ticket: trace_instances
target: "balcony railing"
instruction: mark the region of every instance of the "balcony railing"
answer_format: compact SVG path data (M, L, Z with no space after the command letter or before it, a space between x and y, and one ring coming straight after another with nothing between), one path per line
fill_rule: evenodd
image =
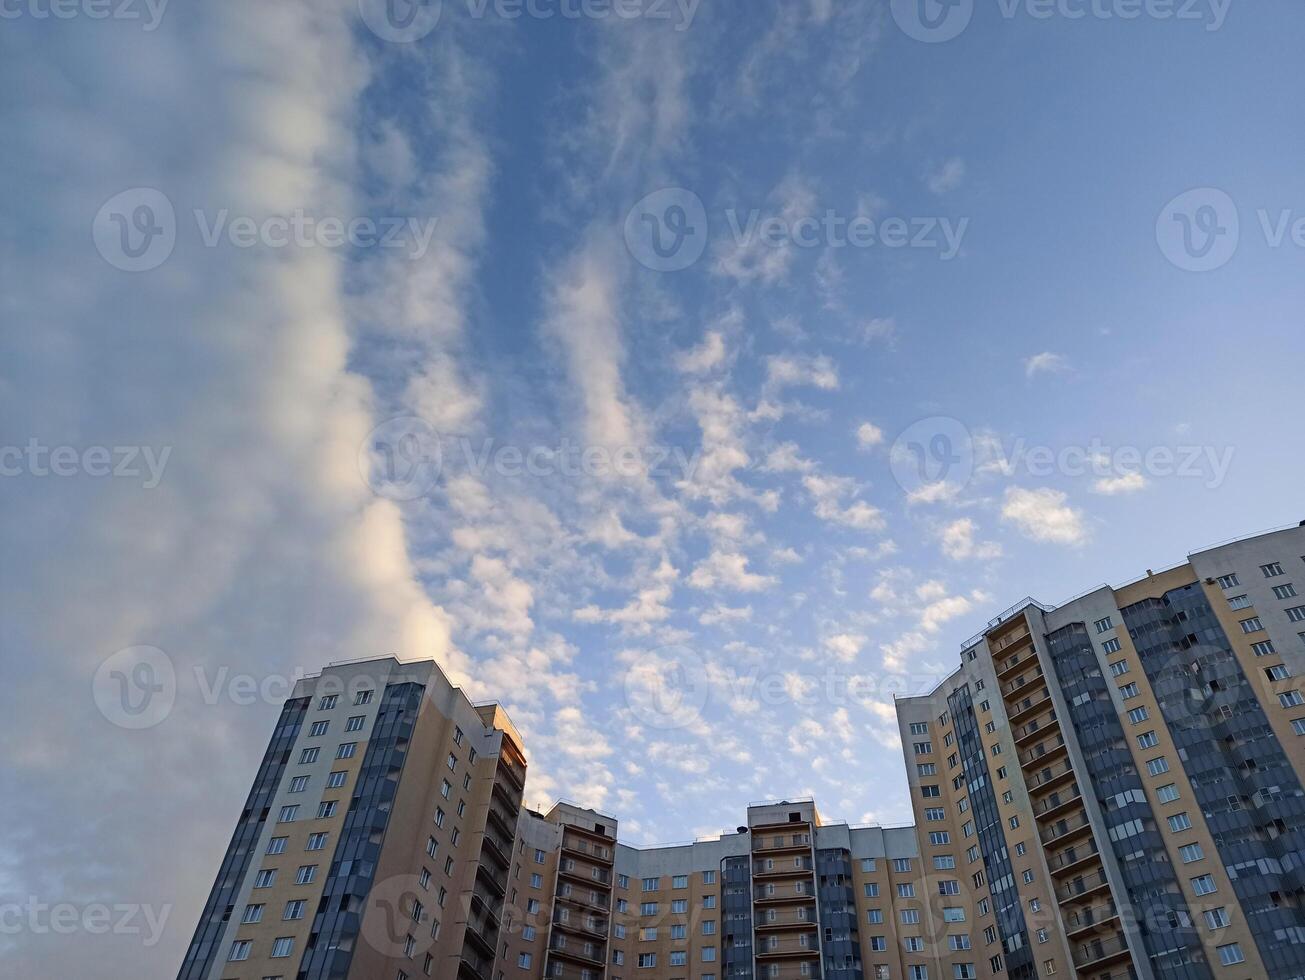
M1089 858L1099 855L1099 851L1094 840L1090 840L1086 845L1069 849L1056 855L1048 861L1048 867L1053 872L1068 868Z
M1028 697L1008 706L1008 718L1012 721L1044 706L1052 704L1052 697L1049 692L1037 699Z
M758 957L771 956L819 955L820 951L818 942L814 939L803 942L804 936L780 939L775 937L757 944L756 953Z
M1073 772L1073 768L1069 759L1055 765L1047 767L1039 771L1028 779L1028 784L1032 789L1055 781L1065 775Z
M1076 911L1065 916L1066 926L1067 931L1071 933L1094 927L1118 917L1118 911L1112 902L1106 904Z
M817 925L813 912L805 908L792 911L773 909L768 911L757 918L755 925L758 930L767 929L785 929L790 928L813 927Z
M811 844L811 835L805 834L767 836L754 836L752 849L754 852L772 850L810 848Z
M1035 664L1032 671L1028 674L1019 676L1010 682L1002 686L1001 690L1003 695L1008 697L1034 683L1043 680L1045 676L1040 666Z
M605 943L585 943L577 941L571 941L567 936L554 935L549 944L549 949L555 953L592 962L601 966L605 962L606 952Z
M1014 740L1018 743L1040 732L1050 733L1057 724L1057 719L1054 709L1050 713L1048 718L1040 720L1036 719L1021 727L1014 730L1013 734Z
M605 869L590 865L578 864L573 860L565 858L559 867L559 872L579 881L606 886L610 885L612 878L611 872Z
M1044 843L1048 843L1069 835L1091 825L1085 811L1080 813L1075 816L1068 817L1048 826L1041 831L1040 836Z
M583 915L570 915L564 918L559 913L555 913L552 920L557 927L565 930L581 932L590 935L605 937L608 933L608 923L606 919L593 919Z
M1024 752L1020 753L1019 757L1022 766L1027 767L1036 763L1043 758L1058 752L1065 747L1064 736L1057 731L1055 738L1048 743L1042 743Z
M814 900L815 896L814 889L800 891L791 886L774 885L770 886L754 888L754 901L758 903L769 902L798 901L805 901Z
M1076 784L1062 791L1053 792L1034 803L1032 809L1036 816L1043 816L1077 800L1081 800L1083 794Z
M591 856L597 860L610 863L612 859L612 853L610 848L604 846L593 844L574 835L565 832L562 844L563 849L584 855Z
M1057 898L1062 902L1076 897L1108 884L1104 871L1100 871L1090 875L1067 882L1056 889Z
M1128 952L1128 946L1124 935L1120 934L1112 938L1104 940L1095 940L1091 942L1076 945L1073 951L1073 959L1076 967L1082 968L1086 966L1120 954Z
M808 857L803 857L794 862L785 860L777 862L770 862L774 865L767 868L767 861L756 861L753 865L753 875L759 877L771 876L776 877L795 875L810 875L814 870L814 862Z

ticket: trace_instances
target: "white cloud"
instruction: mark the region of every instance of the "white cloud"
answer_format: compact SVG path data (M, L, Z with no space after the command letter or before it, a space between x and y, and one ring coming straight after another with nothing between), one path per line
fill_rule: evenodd
M827 391L837 390L840 385L837 369L831 359L825 356L777 355L766 358L767 377L766 390L771 393L777 393L788 387L808 386Z
M1002 549L999 543L976 541L978 527L972 519L962 518L944 526L939 535L943 552L947 557L953 560L977 559L982 560L994 559L1001 556Z
M962 158L954 157L945 161L938 170L929 175L927 182L930 191L936 195L941 195L949 192L960 186L966 176L966 166Z
M885 436L883 430L878 426L869 422L864 422L857 429L856 433L858 446L863 449L869 449L880 445L884 442Z
M873 318L863 323L858 330L859 338L866 343L881 343L891 347L895 344L898 334L898 327L895 317Z
M1068 505L1068 494L1048 488L1035 490L1014 487L1007 489L1002 511L1003 520L1013 524L1027 538L1039 542L1080 546L1088 540L1088 533L1082 513Z
M870 531L882 530L886 525L882 512L871 504L857 500L845 505L844 500L855 492L855 483L849 478L827 476L813 473L804 477L803 485L814 501L814 512L821 520L859 530Z
M1149 481L1142 474L1134 472L1110 477L1104 477L1095 481L1092 486L1092 491L1097 494L1110 496L1134 493L1146 489L1149 485Z
M1051 374L1065 372L1069 367L1069 362L1065 356L1054 352L1042 352L1024 359L1026 377L1031 379L1041 374Z
M866 642L866 637L862 635L853 633L839 633L825 638L823 642L826 649L837 659L844 662L852 662L863 648Z
M699 346L676 356L676 367L682 372L688 374L704 374L724 364L727 359L727 351L723 335L720 331L712 330L707 333Z
M720 551L714 551L696 566L687 581L691 587L704 590L722 588L742 592L757 592L766 590L777 584L777 579L752 572L748 568L748 559L743 554Z

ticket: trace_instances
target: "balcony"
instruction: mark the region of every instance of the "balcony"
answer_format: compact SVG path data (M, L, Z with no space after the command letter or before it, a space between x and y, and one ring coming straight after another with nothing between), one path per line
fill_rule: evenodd
M563 837L562 850L583 856L589 859L609 865L612 863L612 852L610 848L602 845L593 844L570 834L572 828L568 827Z
M1066 931L1069 936L1091 929L1099 927L1104 924L1118 919L1118 912L1112 901L1102 905L1079 910L1065 916Z
M477 875L492 885L496 890L500 899L506 894L507 886L507 879L505 875L497 871L489 864L485 862L479 862L477 866Z
M491 801L488 810L487 818L495 824L503 837L510 839L515 839L516 831L516 818L505 808Z
M1065 789L1056 791L1034 802L1032 808L1035 815L1040 818L1049 816L1082 799L1082 793L1078 786L1075 784Z
M474 914L467 920L465 937L478 947L483 955L493 957L495 953L495 946L497 939L497 924L483 914L478 915Z
M1007 711L1009 721L1013 724L1018 720L1028 716L1045 706L1052 706L1052 697L1048 691L1041 697L1030 696L1014 703L1008 704Z
M551 953L585 963L593 964L601 967L605 964L606 950L605 943L586 943L570 941L569 937L554 935L548 946Z
M1073 958L1076 968L1081 969L1097 966L1117 957L1130 955L1125 935L1119 934L1112 938L1103 940L1094 940L1090 942L1076 945L1072 952Z
M769 909L766 914L756 920L755 927L756 931L769 930L786 930L808 928L815 928L817 923L811 910L804 908L791 911Z
M772 862L773 867L767 867L767 860L753 862L753 878L778 878L799 876L804 877L810 877L814 870L814 863L808 856L795 859L796 863L788 861Z
M1059 731L1057 718L1053 709L1045 719L1037 719L1020 728L1014 729L1013 734L1014 739L1017 744L1023 743L1040 733L1048 735Z
M557 961L549 962L545 976L550 980L592 980L593 975L602 976L601 971L595 973L591 968L579 969Z
M1055 841L1062 840L1068 841L1071 837L1083 832L1091 832L1090 822L1085 811L1073 816L1062 819L1053 824L1049 825L1040 832L1040 836L1044 844L1049 844Z
M610 887L612 877L611 872L606 869L582 863L578 864L572 859L564 859L559 866L559 874L586 884Z
M515 811L521 808L520 791L514 791L506 780L495 778L492 783L492 790L509 810Z
M500 754L499 758L498 769L506 774L516 786L518 792L523 792L525 783L525 767L507 756Z
M770 941L764 941L756 946L756 958L790 958L796 956L818 956L820 952L818 941L814 938L803 942L808 938L804 935L785 938L771 937Z
M1001 687L1001 691L1004 697L1010 697L1036 683L1044 680L1045 676L1040 666L1035 664L1030 673L1017 676L1014 680Z
M562 886L555 897L556 901L581 909L589 909L606 911L610 909L611 899L608 893L588 888L576 888L567 884Z
M1099 856L1099 851L1094 840L1089 840L1086 844L1068 849L1056 855L1048 860L1048 868L1054 874L1059 874L1070 870L1085 861Z
M1049 787L1065 777L1073 774L1073 767L1068 759L1058 764L1044 768L1026 779L1030 789Z
M494 959L493 955L485 956L469 946L464 946L459 967L459 976L469 978L473 980L491 980L493 973Z
M808 969L804 973L800 965L780 965L779 970L774 973L767 971L764 976L764 980L820 980L822 975L819 963L801 964Z
M1056 893L1059 903L1063 903L1108 887L1108 881L1103 870L1092 874L1072 880L1057 888Z
M809 833L760 837L754 832L752 840L752 850L754 854L760 852L805 851L809 852L811 848L811 837Z
M793 885L777 885L755 888L753 894L754 903L758 904L771 903L814 901L816 897L814 888L800 891Z
M487 829L483 837L482 855L487 855L494 859L505 871L510 870L510 857L512 849L512 845L503 841L500 837L491 832Z
M478 881L472 889L473 901L478 902L492 920L497 924L499 920L503 897L493 895Z
M1021 766L1027 768L1044 760L1053 758L1066 751L1066 745L1063 735L1056 729L1055 738L1047 742L1039 744L1028 750L1019 754Z
M559 929L578 934L600 937L606 937L608 933L608 923L606 919L598 919L585 916L568 916L564 918L559 914L555 913L552 919L553 925Z

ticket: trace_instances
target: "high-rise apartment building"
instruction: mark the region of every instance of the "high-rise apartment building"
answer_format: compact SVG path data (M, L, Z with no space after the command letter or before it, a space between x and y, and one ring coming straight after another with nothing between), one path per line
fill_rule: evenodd
M520 808L525 763L520 739L498 706L473 706L432 665L377 661L335 666L298 686L281 717L180 975L181 980L417 980L422 976L492 980L1025 980L1047 977L1087 980L1303 980L1305 971L1305 539L1304 525L1199 552L1182 564L1116 589L1103 587L1056 608L1028 600L995 618L963 648L958 669L929 694L896 702L916 823L902 828L858 827L823 820L810 799L753 804L738 831L683 845L639 848L617 842L617 818L567 803L542 813Z

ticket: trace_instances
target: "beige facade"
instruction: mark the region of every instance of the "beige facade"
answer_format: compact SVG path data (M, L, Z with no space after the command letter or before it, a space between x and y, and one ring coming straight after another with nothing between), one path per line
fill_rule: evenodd
M687 844L642 849L619 843L617 818L565 802L544 813L521 809L526 763L520 737L497 705L472 705L433 665L382 660L334 666L298 686L282 714L179 980L413 980L422 975L479 980L972 980L1071 977L1086 980L1297 980L1305 977L1305 688L1305 525L1198 552L1184 563L1117 589L1101 587L1057 608L1027 600L995 618L962 648L959 667L934 692L896 702L915 823L898 829L825 823L811 799L753 804L738 832Z

